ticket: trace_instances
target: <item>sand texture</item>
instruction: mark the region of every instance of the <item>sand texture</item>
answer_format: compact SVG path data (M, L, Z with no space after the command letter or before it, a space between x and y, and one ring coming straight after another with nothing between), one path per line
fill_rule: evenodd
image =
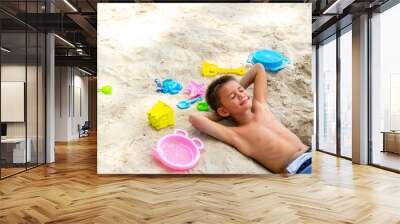
M201 77L201 61L206 60L224 67L235 67L246 66L246 60L251 52L261 49L274 49L283 53L294 62L275 76L268 76L268 105L277 118L281 119L282 123L300 137L305 144L310 144L313 131L313 98L311 84L311 4L98 4L98 85L109 84L113 86L113 95L98 94L98 173L107 174L159 174L170 173L152 158L150 151L161 137L172 133L175 128L185 129L190 133L190 137L198 137L204 141L205 147L199 162L192 170L179 173L214 174L265 174L270 172L252 160L245 157L235 149L195 130L188 121L188 115L197 110L193 106L187 110L180 110L175 106L177 102L185 98L185 94L172 95L162 94L155 91L154 78L173 78L185 85L191 80L209 84L214 79ZM148 125L146 113L159 99L173 107L175 114L175 126L157 131ZM252 87L247 90L252 94Z

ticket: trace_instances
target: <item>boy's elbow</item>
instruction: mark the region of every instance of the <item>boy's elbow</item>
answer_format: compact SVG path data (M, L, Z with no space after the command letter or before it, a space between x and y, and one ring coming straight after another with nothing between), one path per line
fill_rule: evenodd
M193 123L195 120L195 115L194 114L190 114L188 119L191 124L193 125Z
M195 121L195 115L194 114L190 114L189 117L189 121L193 126L193 122Z
M262 65L264 64L258 63L257 63L253 66L257 67L255 68L260 71L261 70L265 70L264 66Z
M264 67L261 63L257 63L255 64L257 73L256 76L261 76L265 78L267 75L267 74Z

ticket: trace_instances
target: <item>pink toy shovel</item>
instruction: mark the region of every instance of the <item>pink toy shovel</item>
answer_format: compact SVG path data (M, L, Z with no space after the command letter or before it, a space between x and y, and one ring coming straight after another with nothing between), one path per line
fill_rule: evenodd
M170 169L175 170L186 170L190 169L196 165L198 161L200 156L200 152L204 147L204 143L200 139L196 138L188 139L188 132L184 130L180 129L176 129L173 134L166 135L159 140L156 147L152 149L152 153L153 157L161 162L165 166Z

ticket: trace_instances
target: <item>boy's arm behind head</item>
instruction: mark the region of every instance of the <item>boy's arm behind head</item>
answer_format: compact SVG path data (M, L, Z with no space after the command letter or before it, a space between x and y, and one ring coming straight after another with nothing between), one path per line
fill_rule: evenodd
M216 112L206 112L205 114L204 112L204 116L213 121L217 122L223 119L223 117L218 115Z
M255 67L256 73L254 80L254 92L253 101L255 100L259 102L259 103L266 104L267 96L267 77L266 79L267 74L263 65L261 64L257 64L253 67Z
M254 83L254 87L253 100L256 100L261 103L266 103L267 93L267 84L266 73L263 65L258 63L254 65L240 81L240 84L245 88L249 88L247 87Z
M239 83L246 89L252 84L253 84L255 76L257 71L255 70L257 69L256 66L252 66L250 70L248 70L246 74L240 79Z
M189 121L192 125L195 128L204 133L214 137L228 144L233 144L234 137L234 133L230 128L220 124L210 119L219 119L219 115L215 116L210 113L205 115L198 113L194 113L196 114L191 114L189 117ZM211 118L207 117L210 116Z

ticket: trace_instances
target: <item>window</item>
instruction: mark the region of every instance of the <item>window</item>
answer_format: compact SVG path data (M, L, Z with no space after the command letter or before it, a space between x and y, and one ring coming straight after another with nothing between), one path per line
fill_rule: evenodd
M318 52L318 120L319 118L318 127L318 149L328 152L332 153L336 153L336 41L334 36L331 41L329 41L322 45L319 45Z
M372 164L396 170L400 170L400 132L391 132L400 130L400 102L399 98L400 92L400 69L398 57L398 52L400 52L400 45L398 41L400 37L397 27L400 20L400 4L399 4L379 14L375 14L371 19L371 32L372 36L371 63L372 68L371 75L371 97L370 101L371 107L370 115L372 124L371 125L372 151L369 156Z
M341 121L340 128L340 154L345 157L352 158L352 38L351 25L343 33L340 37L340 123Z

